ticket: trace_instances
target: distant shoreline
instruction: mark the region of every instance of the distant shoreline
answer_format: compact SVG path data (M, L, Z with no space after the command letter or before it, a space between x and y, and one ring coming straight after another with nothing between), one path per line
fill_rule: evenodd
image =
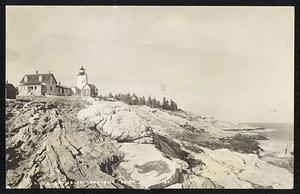
M224 131L243 131L241 132L245 131L249 131L253 132L251 131L262 130L266 130L266 128L260 127L254 127L250 126L249 128L245 127L237 128L227 128L229 129L223 128Z
M278 126L286 126L288 125L293 126L294 124L294 122L248 122L244 123L240 123L240 124L256 127L271 128L270 126L273 126L271 127ZM265 126L269 126L270 127L267 127Z

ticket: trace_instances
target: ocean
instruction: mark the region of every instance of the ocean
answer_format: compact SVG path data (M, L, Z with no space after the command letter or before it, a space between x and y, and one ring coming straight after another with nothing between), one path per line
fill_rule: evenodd
M267 130L256 130L255 132L259 133L259 134L267 137L274 140L285 141L293 141L294 137L294 124L292 123L245 123L245 124L256 127L262 127L266 129Z
M243 123L245 124L256 127L262 127L266 129L264 130L256 130L252 132L265 136L269 139L267 140L260 141L262 147L266 152L271 153L277 152L278 153L284 153L286 148L288 152L293 152L294 148L294 124L292 123Z

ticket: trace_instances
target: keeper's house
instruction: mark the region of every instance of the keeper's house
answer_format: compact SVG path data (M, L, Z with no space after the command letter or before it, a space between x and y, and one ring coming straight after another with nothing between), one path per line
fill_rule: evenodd
M36 74L28 74L24 75L20 82L19 88L19 95L22 96L37 95L35 96L48 95L70 95L71 89L67 87L59 85L53 74L49 71L49 73L47 74L39 74L36 70Z

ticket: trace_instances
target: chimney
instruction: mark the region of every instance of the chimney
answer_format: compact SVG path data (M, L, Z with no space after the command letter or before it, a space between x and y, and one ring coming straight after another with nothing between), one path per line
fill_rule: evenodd
M59 80L59 85L61 85L60 81Z
M51 73L49 69L49 75Z
M38 70L36 70L36 74L38 74Z

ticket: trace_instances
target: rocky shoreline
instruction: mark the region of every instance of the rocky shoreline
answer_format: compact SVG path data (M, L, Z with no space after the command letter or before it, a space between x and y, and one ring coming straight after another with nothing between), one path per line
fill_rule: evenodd
M239 128L225 128L222 130L227 131L250 131L261 130L265 130L265 128L261 127L244 126L239 127L241 126L237 127Z
M59 97L55 98L35 97L6 101L6 183L8 188L138 188L142 189L157 188L209 188L213 189L230 188L293 188L292 163L285 160L277 160L272 156L260 156L261 148L258 141L264 139L264 136L244 134L227 129L237 129L239 125L193 114L182 111L169 111L142 106L132 106L119 102L100 101L92 98Z

